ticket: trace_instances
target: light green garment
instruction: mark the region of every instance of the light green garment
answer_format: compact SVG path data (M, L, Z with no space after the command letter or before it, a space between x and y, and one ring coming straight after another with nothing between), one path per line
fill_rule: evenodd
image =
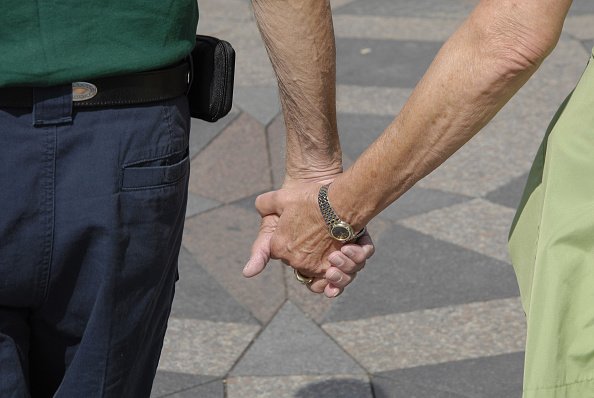
M524 380L524 398L583 398L594 397L594 62L590 62L578 85L561 107L550 126L533 165L525 192L510 234L510 252L518 280L528 327Z

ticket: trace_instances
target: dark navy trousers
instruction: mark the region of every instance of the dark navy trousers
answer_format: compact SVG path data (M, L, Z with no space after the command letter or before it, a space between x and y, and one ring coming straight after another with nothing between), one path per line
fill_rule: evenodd
M181 242L189 175L188 139L190 119L186 97L151 104L108 108L72 108L70 86L36 89L33 109L0 108L0 398L49 397L148 397L158 362L177 278L177 260Z

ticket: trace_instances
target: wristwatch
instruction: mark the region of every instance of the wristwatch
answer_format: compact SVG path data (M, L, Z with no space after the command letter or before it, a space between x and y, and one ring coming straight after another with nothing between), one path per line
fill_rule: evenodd
M331 206L328 199L328 190L330 183L321 187L318 194L318 203L324 220L329 230L331 236L338 241L346 243L357 239L365 233L365 227L356 233L354 231L350 224L340 219Z

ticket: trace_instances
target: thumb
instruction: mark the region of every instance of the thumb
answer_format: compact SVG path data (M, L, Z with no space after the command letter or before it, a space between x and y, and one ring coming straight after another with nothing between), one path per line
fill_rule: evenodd
M266 193L265 193L258 196L255 201L255 206L261 217L264 217L268 215L275 214L281 216L284 208L281 204L281 197L280 191L271 191Z
M264 270L271 256L270 242L276 226L278 218L277 216L267 216L263 218L258 236L252 246L251 255L249 260L243 270L243 275L248 278L258 275Z

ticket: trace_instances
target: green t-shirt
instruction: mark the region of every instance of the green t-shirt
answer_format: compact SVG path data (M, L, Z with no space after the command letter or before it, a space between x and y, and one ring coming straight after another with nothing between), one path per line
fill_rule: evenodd
M0 86L47 86L105 76L158 68L179 61L190 52L194 44L198 15L197 0L3 0L0 15Z

